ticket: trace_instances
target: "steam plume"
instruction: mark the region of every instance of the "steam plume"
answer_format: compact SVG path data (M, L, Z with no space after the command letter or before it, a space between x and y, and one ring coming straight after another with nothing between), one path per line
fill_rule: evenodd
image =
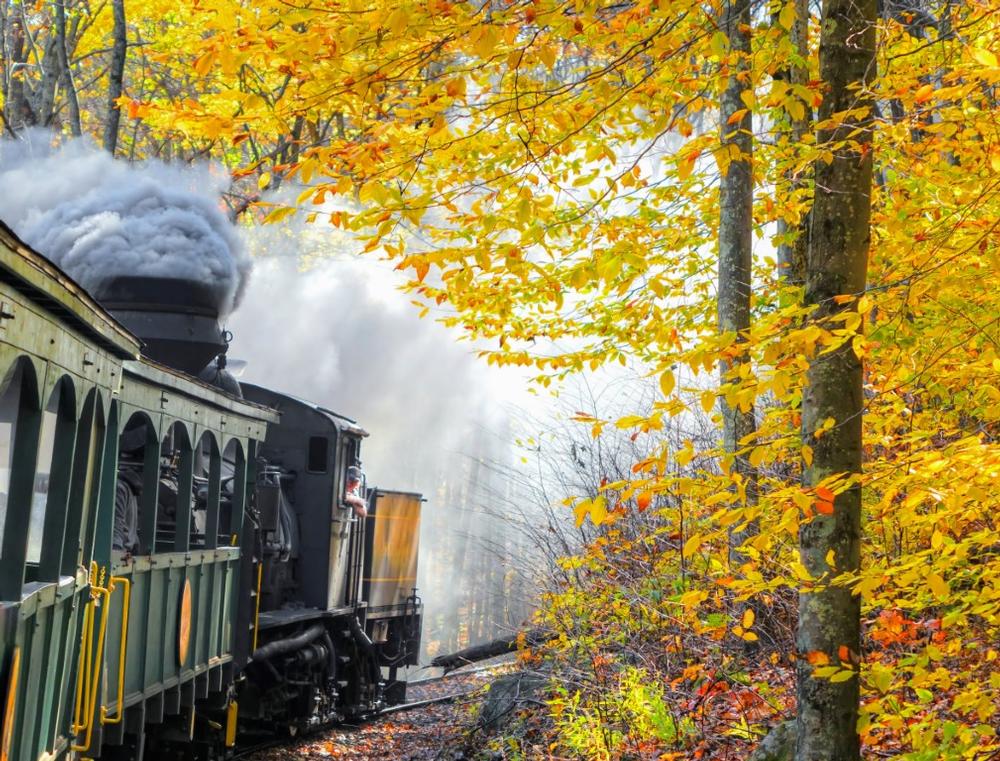
M6 191L0 196L0 216L22 239L45 255L94 295L100 297L103 284L120 274L192 279L212 287L221 313L228 314L239 302L250 270L250 261L235 230L220 209L217 200L227 178L213 176L207 168L175 167L151 160L131 167L84 140L71 140L55 147L49 133L31 132L22 139L0 141L0 182Z

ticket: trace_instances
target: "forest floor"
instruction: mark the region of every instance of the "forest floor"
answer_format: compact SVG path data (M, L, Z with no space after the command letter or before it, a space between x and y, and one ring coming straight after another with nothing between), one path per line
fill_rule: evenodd
M510 668L504 664L486 669L455 672L445 677L426 680L409 685L406 700L410 703L453 695L461 696L449 702L437 703L394 713L374 719L359 726L345 725L246 756L246 761L319 761L323 759L343 759L349 761L453 761L464 758L467 735L475 729L479 704L490 682Z

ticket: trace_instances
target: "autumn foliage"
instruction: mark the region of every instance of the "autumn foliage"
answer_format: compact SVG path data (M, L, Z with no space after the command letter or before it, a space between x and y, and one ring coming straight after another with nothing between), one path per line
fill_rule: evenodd
M851 588L863 604L864 651L805 654L817 675L835 681L861 679L861 741L880 756L913 759L984 759L999 751L1000 682L993 673L1000 627L1000 545L997 540L1000 460L1000 101L1000 21L995 4L973 0L886 5L877 29L877 73L859 105L870 125L869 142L830 129L858 117L849 110L815 123L826 89L817 69L817 16L802 19L794 1L755 4L750 56L730 50L716 23L717 5L682 0L493 2L326 0L321 2L186 0L132 7L120 153L218 159L233 173L231 204L242 217L278 223L292 215L353 232L367 251L387 256L412 277L413 298L479 345L486 362L532 367L545 387L571 374L621 363L655 378L659 392L652 408L607 418L591 412L577 419L597 439L620 431L649 445L624 479L599 481L591 495L566 495L568 519L597 525L594 541L564 562L565 586L548 596L538 618L561 635L543 655L568 682L550 701L553 751L592 759L672 751L686 758L747 751L769 725L794 711L791 678L796 592L832 585ZM799 281L778 270L775 250L807 234L814 167L862 144L874 157L875 177L867 290L840 296L828 319L811 319ZM719 179L741 154L719 136L718 97L732 68L748 61L745 110L754 117L754 263L752 325L744 336L716 330L714 278ZM833 473L807 489L801 479L819 440L845 421L830 418L804 439L800 411L808 363L846 346L864 361L863 476ZM837 494L863 487L863 568L814 578L800 561L796 545L802 524L833 513ZM714 441L677 441L663 433L694 417L716 416L720 399L735 409L756 409L757 431L728 453ZM104 10L81 32L77 71L87 69L110 27ZM746 458L759 476L752 500L734 457ZM811 42L802 54L790 33L806 22ZM720 383L715 372L721 361L733 369ZM84 126L97 133L99 119L84 113Z

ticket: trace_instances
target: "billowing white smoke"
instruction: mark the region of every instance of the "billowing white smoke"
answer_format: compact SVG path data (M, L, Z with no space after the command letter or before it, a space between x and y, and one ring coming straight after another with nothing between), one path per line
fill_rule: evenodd
M70 140L54 147L50 133L35 131L20 139L0 141L0 217L25 241L53 261L90 292L99 297L103 283L119 275L139 275L191 279L213 288L221 314L227 314L238 304L250 270L250 260L235 229L219 207L219 197L229 178L221 172L215 177L208 167L189 168L150 161L132 165L116 160L86 140Z
M421 319L397 286L401 279L386 263L349 254L357 245L328 229L321 233L273 228L254 231L251 247L255 254L255 272L242 306L228 322L235 336L229 356L250 362L241 380L306 398L357 420L371 435L361 449L369 486L418 491L428 499L422 514L418 588L425 604L424 639L427 657L507 632L526 616L521 597L506 598L502 592L510 559L503 549L517 530L502 515L504 486L495 466L508 460L510 435L507 405L522 400L520 378L477 360L471 344L455 342L455 335L430 319ZM465 613L476 600L477 620Z

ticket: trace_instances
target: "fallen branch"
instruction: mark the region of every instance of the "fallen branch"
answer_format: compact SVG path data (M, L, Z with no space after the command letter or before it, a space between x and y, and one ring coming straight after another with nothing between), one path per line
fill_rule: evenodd
M526 632L520 632L496 639L486 643L474 646L448 654L435 657L431 662L431 666L444 668L447 672L475 662L517 651L520 637L523 637L524 644L528 647L533 647L543 643L553 637L552 633L541 629L533 629Z

